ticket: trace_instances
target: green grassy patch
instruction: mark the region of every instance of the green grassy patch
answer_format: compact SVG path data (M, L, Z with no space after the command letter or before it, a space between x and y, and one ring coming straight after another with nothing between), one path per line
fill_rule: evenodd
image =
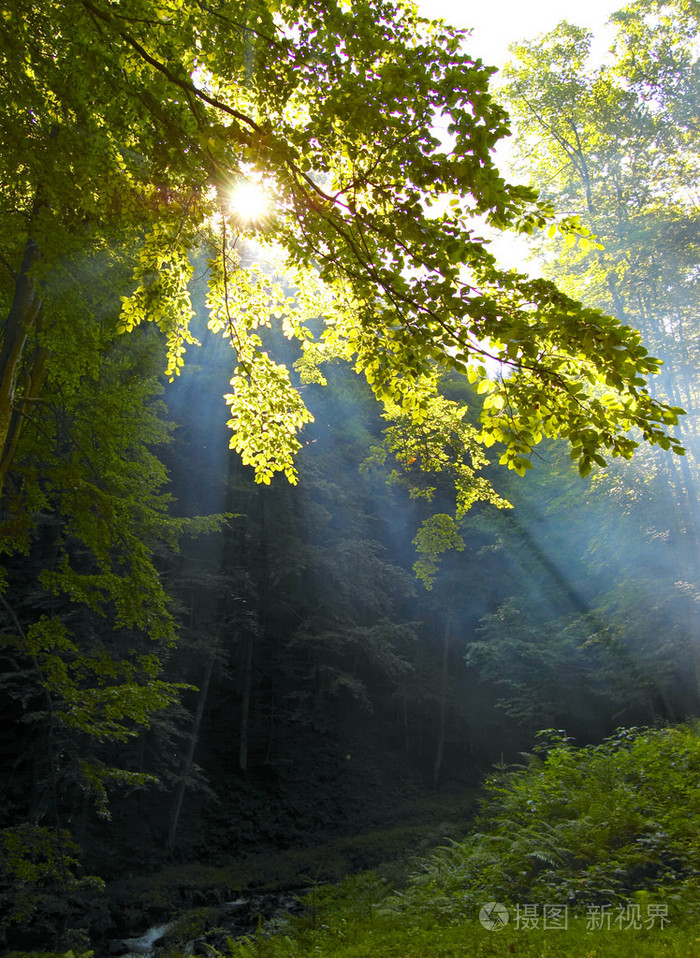
M505 958L515 954L525 958L633 958L700 958L700 933L697 925L678 918L661 929L626 930L613 927L609 930L588 930L585 917L572 920L567 930L519 929L510 924L498 932L483 929L475 915L459 923L449 924L377 916L371 921L353 920L330 927L321 926L314 931L308 929L270 939L254 937L244 942L230 942L227 954L235 958L370 958Z

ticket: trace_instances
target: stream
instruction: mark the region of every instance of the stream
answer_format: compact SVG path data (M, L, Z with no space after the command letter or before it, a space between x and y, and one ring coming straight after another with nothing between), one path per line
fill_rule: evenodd
M127 950L123 953L126 958L136 958L134 956L151 955L154 947L155 943L162 939L167 932L174 927L174 923L169 923L151 927L144 934L139 937L132 938L114 939L110 946L110 951L112 954L116 953L118 945L121 942ZM117 946L113 951L113 946Z
M120 958L155 958L162 949L176 949L184 955L206 955L211 953L209 946L225 946L225 938L235 938L256 933L260 923L301 910L298 893L290 891L257 894L213 905L210 909L195 909L199 919L197 931L188 920L188 912L165 923L155 924L138 936L111 939L107 944L106 954Z

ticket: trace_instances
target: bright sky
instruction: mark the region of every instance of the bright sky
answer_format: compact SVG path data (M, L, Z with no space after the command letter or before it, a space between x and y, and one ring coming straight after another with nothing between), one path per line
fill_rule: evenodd
M551 30L563 19L590 29L594 36L591 53L594 60L603 61L612 37L604 28L609 15L627 5L628 0L415 0L422 15L431 19L441 18L455 27L473 29L472 37L466 44L467 52L476 59L480 57L486 64L500 67L508 60L508 45ZM527 240L507 234L493 241L492 250L504 266L515 267L535 274L539 272L536 264L527 262ZM502 173L508 177L509 142L503 140L496 152L496 162Z
M625 6L627 0L416 0L420 13L429 18L441 18L459 28L473 28L473 38L468 48L471 55L495 66L502 65L507 58L507 45L552 29L560 21L565 20L590 28L597 34L611 13Z

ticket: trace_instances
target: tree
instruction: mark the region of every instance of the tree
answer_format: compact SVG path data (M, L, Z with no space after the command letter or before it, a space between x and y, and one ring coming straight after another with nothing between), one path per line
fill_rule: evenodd
M585 308L547 282L501 270L479 234L481 225L529 232L552 221L552 210L528 188L506 184L492 162L491 149L508 130L507 116L487 91L492 70L462 51L463 33L421 18L409 3L368 0L347 3L288 0L208 3L203 0L80 0L76 3L7 1L0 22L0 70L6 90L0 121L2 144L2 226L11 243L4 254L3 299L7 315L0 358L0 480L7 476L29 404L42 392L42 358L70 323L69 314L47 334L45 322L67 290L81 302L92 298L70 266L93 254L132 262L135 290L122 301L121 327L125 332L145 321L156 322L167 342L168 374L176 375L190 343L192 247L208 243L210 329L229 337L236 355L230 396L232 443L264 483L281 470L293 481L298 430L311 418L286 368L269 353L263 332L273 320L319 359L341 354L366 376L376 395L421 422L436 367L456 369L476 383L484 396L480 441L505 444L501 462L521 473L541 436L568 438L583 473L606 455L630 457L639 438L680 450L664 429L676 422L679 409L654 399L644 381L659 369L636 333L597 309ZM293 295L270 272L240 259L240 240L256 232L259 240L281 246ZM252 225L231 205L231 188L245 181L265 187L273 210L266 221ZM558 225L569 236L586 234L572 219ZM324 319L321 339L313 338L309 317ZM500 375L489 375L488 360L502 363Z
M697 709L699 667L697 651L698 514L696 426L698 387L696 355L698 296L698 204L695 188L700 152L697 124L697 89L700 66L696 41L699 23L697 3L635 0L610 18L615 31L610 60L603 67L590 64L591 33L566 22L538 39L514 45L502 92L517 134L517 162L544 197L564 213L579 216L598 238L595 248L538 242L543 271L568 293L632 323L665 361L653 394L684 404L689 414L676 430L690 453L680 461L645 450L635 461L596 477L599 493L586 496L586 511L581 511L581 491L558 506L551 492L546 509L566 522L567 536L575 542L577 524L584 532L579 551L599 582L575 620L543 615L519 595L484 627L489 640L472 649L472 660L489 671L499 660L510 677L512 702L523 692L509 640L528 652L538 670L546 658L560 665L571 658L571 649L591 653L588 663L601 688L612 685L615 702L672 720ZM531 612L521 627L507 629L508 640L498 648L494 640L513 607ZM549 557L556 565L568 551L554 548L548 538ZM527 640L530 627L544 637L539 648ZM535 707L531 684L520 697ZM606 506L604 496L616 507L612 515ZM590 510L602 518L591 524ZM560 491L571 484L561 476ZM580 638L590 631L594 641Z
M11 898L0 923L0 937L17 922L32 924L46 941L47 923L67 928L85 903L79 900L86 889L74 874L75 838L82 839L95 815L108 819L107 788L131 790L156 782L126 751L126 745L177 698L179 687L162 675L163 661L177 634L172 605L158 572L158 553L176 547L178 537L192 524L168 516L169 497L162 492L166 472L150 447L167 439L168 429L162 418L152 336L116 337L114 315L96 322L75 311L71 337L46 356L42 402L33 403L15 452L13 473L6 489L2 532L3 588L0 597L0 711L15 740L2 757L2 815L0 819L0 895ZM66 361L77 352L81 361ZM73 838L65 826L72 820Z
M664 358L664 373L653 392L693 411L697 403L694 318L697 313L697 238L698 204L694 186L700 161L696 96L700 65L695 44L699 22L696 4L637 0L610 18L616 30L612 63L592 68L588 61L592 34L566 22L538 40L515 45L513 62L506 68L503 92L517 131L519 165L548 200L568 215L579 215L600 241L592 251L570 242L556 254L544 248L545 270L567 293L614 314L641 330L648 344ZM682 463L686 513L696 512L697 495L688 465ZM678 467L667 458L658 467L674 473ZM689 532L698 519L690 518Z

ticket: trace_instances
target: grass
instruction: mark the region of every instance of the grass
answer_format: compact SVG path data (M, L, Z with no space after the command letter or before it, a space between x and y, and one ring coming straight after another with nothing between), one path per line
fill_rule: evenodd
M326 925L322 922L314 929L302 925L271 937L261 935L229 943L227 948L219 951L210 946L206 949L212 958L351 958L529 958L700 958L700 930L697 923L679 918L670 922L665 928L588 930L585 917L571 920L567 929L517 928L511 923L499 931L488 931L481 927L477 916L468 916L464 921L448 925L397 916L376 916L372 918L358 919ZM79 958L70 951L66 956L49 953L23 953L22 958ZM179 958L180 952L172 951L162 958ZM93 953L87 952L81 958L89 958Z
M235 958L371 958L506 958L515 955L525 958L700 958L700 933L696 924L680 920L670 922L665 928L589 930L585 917L571 920L567 929L546 930L517 928L511 924L498 931L484 930L475 915L455 924L427 923L418 919L375 916L374 920L355 920L331 927L321 926L315 930L299 929L294 933L267 939L263 937L231 944L230 955Z

